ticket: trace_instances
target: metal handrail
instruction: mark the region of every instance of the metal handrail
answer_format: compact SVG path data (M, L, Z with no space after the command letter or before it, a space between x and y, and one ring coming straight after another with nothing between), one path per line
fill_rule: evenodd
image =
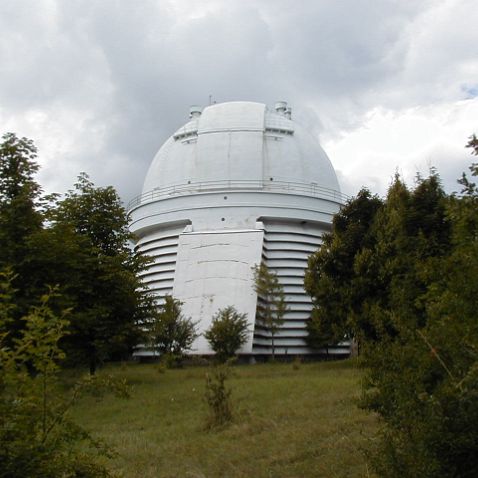
M217 180L215 181L205 181L177 184L154 189L139 195L134 198L128 203L127 210L129 211L140 205L154 201L167 199L172 197L205 192L227 190L263 191L264 192L285 192L298 193L307 196L328 199L343 204L348 198L345 194L333 189L324 187L314 183L307 183L270 180Z

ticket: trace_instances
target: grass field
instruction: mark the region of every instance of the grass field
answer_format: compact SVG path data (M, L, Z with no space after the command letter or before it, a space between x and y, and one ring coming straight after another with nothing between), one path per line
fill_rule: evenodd
M206 367L189 367L159 373L157 364L135 364L112 367L102 371L126 378L133 388L131 399L121 399L109 394L100 401L94 397L85 397L74 411L76 421L90 430L95 438L101 438L114 447L118 454L111 467L125 477L187 477L191 478L234 477L372 477L362 451L377 426L374 417L358 409L355 402L359 394L361 373L351 361L301 364L297 370L290 364L262 364L234 367L233 376L227 381L231 388L235 414L233 422L223 429L210 431L205 430L207 407L204 398Z

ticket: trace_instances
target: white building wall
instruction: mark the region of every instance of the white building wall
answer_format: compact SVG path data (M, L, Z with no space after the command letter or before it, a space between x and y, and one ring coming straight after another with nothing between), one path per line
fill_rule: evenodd
M167 295L172 295L175 275L179 236L187 225L187 221L182 223L163 227L151 232L138 240L136 247L141 253L151 258L152 262L147 271L143 272L141 276L144 284L156 297L161 298Z
M173 291L173 296L183 302L183 312L186 317L191 317L200 324L198 328L202 333L210 327L213 315L220 309L233 305L239 313L246 313L249 325L249 339L240 352L251 353L256 305L256 297L253 286L253 266L261 261L263 230L240 230L238 231L206 231L198 233L184 233L179 236L177 263ZM192 349L193 353L206 354L212 353L205 338L201 335L195 342Z

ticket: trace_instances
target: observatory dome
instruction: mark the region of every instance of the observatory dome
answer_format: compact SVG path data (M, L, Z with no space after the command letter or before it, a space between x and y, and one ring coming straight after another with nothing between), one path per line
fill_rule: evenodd
M320 246L323 233L330 230L333 216L339 209L344 200L331 162L315 138L291 118L291 111L285 102L278 102L273 110L258 102L230 102L204 107L191 107L190 121L176 131L164 144L153 159L145 180L142 194L130 202L131 231L137 236L137 249L153 259L143 278L144 283L157 298L159 305L166 295L172 295L183 303L183 313L199 323L199 333L209 329L213 315L219 310L231 305L248 316L250 336L240 353L266 356L274 349L276 354L301 354L314 353L305 344L306 325L313 305L303 289L303 278L308 256ZM272 337L267 327L256 315L257 302L264 301L255 293L252 268L262 262L277 275L285 293L288 308L280 331ZM201 335L195 342L192 353L206 354L212 351ZM348 353L338 347L337 353Z
M229 102L206 107L202 113L199 108L192 108L191 120L175 132L164 144L155 157L148 171L144 184L143 193L159 188L187 183L191 183L228 180L235 181L282 181L312 184L334 190L339 190L337 178L330 161L318 142L302 127L290 119L290 112L284 102L279 102L272 112L264 104L249 102Z

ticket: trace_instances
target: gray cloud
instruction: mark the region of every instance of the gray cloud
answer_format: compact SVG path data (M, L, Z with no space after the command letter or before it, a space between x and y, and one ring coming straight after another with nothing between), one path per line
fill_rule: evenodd
M349 133L359 131L371 110L380 106L398 115L410 108L429 105L444 105L476 96L478 67L475 48L478 41L476 8L470 0L412 2L356 0L342 1L275 1L213 0L201 2L143 0L139 2L116 1L4 0L0 5L0 119L5 127L38 141L43 169L40 178L46 189L66 191L80 171L88 171L97 184L113 184L125 200L140 192L147 167L162 142L186 120L190 104L207 104L210 94L217 101L244 99L269 103L285 98L294 108L294 116L329 144L339 144ZM397 165L391 163L379 173L362 168L363 182L379 188L387 184ZM346 190L362 181L345 166L344 160L338 157L338 167ZM442 159L442 167L450 177L458 161ZM464 164L465 151L458 162Z

